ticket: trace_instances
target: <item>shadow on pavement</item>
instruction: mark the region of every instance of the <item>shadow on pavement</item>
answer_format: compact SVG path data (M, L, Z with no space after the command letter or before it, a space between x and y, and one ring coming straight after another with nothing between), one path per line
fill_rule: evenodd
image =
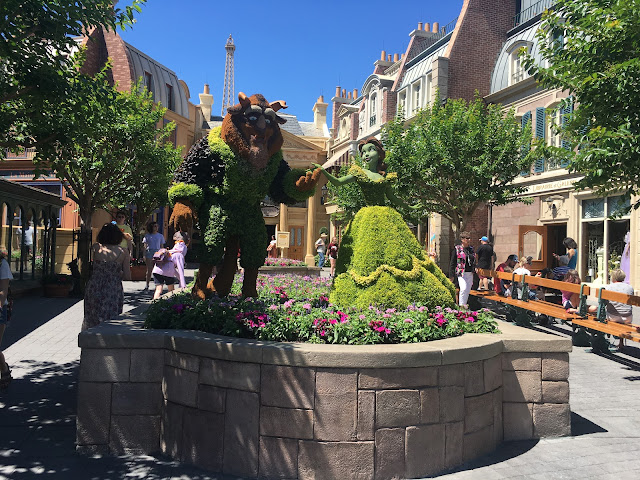
M572 437L597 433L605 433L609 431L574 412L571 412L571 435Z
M16 342L81 301L81 299L75 298L48 298L40 296L24 296L15 299L14 304L13 319L5 331L2 341L1 348L4 350Z
M477 459L473 460L451 470L440 473L439 475L468 471L500 463L512 458L517 457L525 453L535 447L540 440L535 440L515 441L505 442L499 445L497 449L493 452Z
M77 379L80 361L73 361L63 365L50 362L24 361L15 365L15 371L29 368L29 373L13 381L7 390L0 393L0 479L9 478L13 480L39 479L90 480L107 479L120 480L124 478L213 480L230 480L237 477L217 476L196 468L180 464L169 459L157 458L149 456L90 457L77 454L75 450L76 423Z

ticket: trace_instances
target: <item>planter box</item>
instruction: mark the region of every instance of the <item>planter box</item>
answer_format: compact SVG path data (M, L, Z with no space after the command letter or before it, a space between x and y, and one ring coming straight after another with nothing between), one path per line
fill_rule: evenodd
M134 281L142 281L146 280L146 273L147 269L146 265L135 265L130 267L131 273L131 280Z
M259 268L259 273L270 275L287 274L292 274L296 275L305 276L319 277L322 269L320 267L298 266L264 266Z
M45 297L56 298L61 298L68 297L72 286L71 284L44 284L43 287L43 292Z
M495 450L503 440L521 440L570 434L569 383L569 340L500 322L501 334L468 334L455 338L416 344L358 346L268 342L218 336L194 331L141 329L142 317L129 315L124 318L107 321L78 335L82 350L78 388L77 447L80 452L119 455L125 453L150 454L160 452L182 462L194 464L212 471L249 478L315 478L322 472L322 478L413 478L434 475Z

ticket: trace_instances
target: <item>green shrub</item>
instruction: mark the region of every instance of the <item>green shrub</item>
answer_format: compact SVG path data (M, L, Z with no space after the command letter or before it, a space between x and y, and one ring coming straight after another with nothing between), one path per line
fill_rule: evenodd
M431 309L437 306L448 307L453 306L455 299L455 288L433 261L424 255L424 251L407 226L399 213L390 207L375 206L362 208L356 215L344 234L336 267L336 277L330 295L331 301L340 307L353 306L366 309L369 305L383 305L389 308L405 308L411 304L421 304Z

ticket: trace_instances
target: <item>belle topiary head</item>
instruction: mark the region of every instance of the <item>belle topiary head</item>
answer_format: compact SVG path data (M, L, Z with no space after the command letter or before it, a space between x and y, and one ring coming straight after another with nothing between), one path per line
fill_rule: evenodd
M368 144L373 145L378 153L378 163L376 168L379 174L385 174L387 167L384 161L386 154L383 147L382 143L378 139L374 137L369 138L361 141L358 146L358 149L361 155L362 153L363 147Z

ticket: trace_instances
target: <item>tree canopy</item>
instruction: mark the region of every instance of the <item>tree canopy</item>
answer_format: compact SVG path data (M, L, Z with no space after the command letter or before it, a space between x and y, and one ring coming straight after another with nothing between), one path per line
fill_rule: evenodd
M569 170L585 175L575 186L580 189L591 188L601 195L624 192L637 195L640 175L640 11L637 2L625 0L558 0L553 9L544 13L541 27L536 34L542 57L548 61L537 65L531 56L523 52L524 64L544 88L559 88L569 92L578 107L560 128L563 139L571 143L575 150L564 151L559 149L549 155L564 156L570 159ZM640 200L634 206L640 207Z
M141 6L147 0L132 0L132 4L123 10L114 7L113 0L1 0L0 5L0 147L6 148L31 147L55 138L56 132L40 129L41 136L36 136L35 131L37 124L53 125L49 116L48 106L66 98L73 93L73 87L67 79L78 74L73 54L78 48L77 38L89 32L92 28L101 26L110 29L130 25L134 20L134 13L141 10Z
M528 171L532 164L531 139L531 128L525 128L517 121L512 110L505 113L500 105L486 105L479 97L470 102L460 99L449 99L443 104L437 96L431 106L421 110L407 123L401 116L387 124L383 131L383 141L387 154L385 161L391 171L398 172L398 190L407 203L421 202L425 212L439 213L452 222L456 237L464 229L478 207L487 201L499 205L519 200L524 188L512 182L523 171Z

